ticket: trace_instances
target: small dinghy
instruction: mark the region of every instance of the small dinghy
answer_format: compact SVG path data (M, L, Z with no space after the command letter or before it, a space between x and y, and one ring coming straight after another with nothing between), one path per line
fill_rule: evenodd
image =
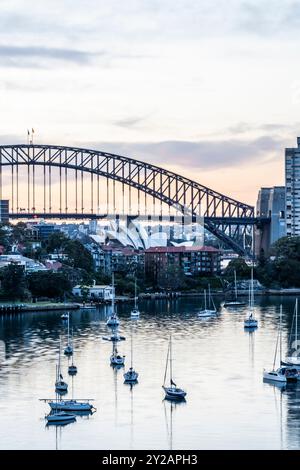
M63 423L72 422L76 421L76 417L74 414L68 413L64 411L61 411L57 412L51 413L46 416L46 419L50 425L51 424L58 423L56 424Z
M167 355L165 373L164 378L164 382L162 388L164 389L165 393L165 398L171 400L185 400L186 392L182 389L177 387L173 380L173 374L172 361L173 363L172 354L172 336L170 335L169 345ZM166 379L168 368L169 365L170 377L170 386L166 386Z
M255 318L254 313L254 298L253 277L253 268L251 268L251 282L249 288L249 313L248 317L244 320L244 328L247 329L256 329L258 326L258 322Z
M117 333L116 333L110 336L106 336L102 337L102 339L107 341L116 342L125 341L127 337L121 336Z

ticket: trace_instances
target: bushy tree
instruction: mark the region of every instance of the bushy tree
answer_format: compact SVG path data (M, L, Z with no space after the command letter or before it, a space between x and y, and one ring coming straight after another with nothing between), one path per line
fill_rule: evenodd
M64 273L47 271L45 272L42 271L40 272L31 273L28 277L28 283L29 289L34 297L62 298L63 298L65 293L71 290L71 285L67 277Z
M251 274L251 268L248 266L243 258L239 257L239 258L232 259L229 263L224 272L224 275L227 280L231 282L234 280L234 271L236 271L236 275L238 279L249 279L249 278Z
M23 267L16 265L10 264L0 270L1 288L1 297L5 299L18 300L24 300L28 295L26 278Z

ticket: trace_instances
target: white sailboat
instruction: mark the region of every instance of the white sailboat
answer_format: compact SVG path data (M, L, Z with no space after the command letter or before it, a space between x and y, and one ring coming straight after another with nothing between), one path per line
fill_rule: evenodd
M112 275L112 297L111 304L112 312L108 319L106 323L107 326L112 327L114 328L119 326L119 320L116 313L115 308L115 299L114 280L114 272Z
M68 390L68 385L65 381L64 383L63 377L61 371L61 339L60 341L59 354L59 358L58 363L56 367L56 374L55 391L61 393L66 393Z
M118 352L115 344L113 341L113 350L112 354L110 358L110 364L113 366L124 366L125 362L125 358L124 354L122 357Z
M135 292L134 303L134 307L131 312L131 317L132 319L136 319L140 317L140 312L137 305L137 291L136 278L135 281Z
M131 328L131 363L130 367L128 371L124 373L124 382L132 384L137 383L139 374L133 369L133 341L132 326Z
M67 345L64 351L64 354L68 356L71 356L73 353L73 348L70 341L70 321L68 316L67 323Z
M289 350L294 350L297 354L298 348L298 299L296 299L294 312L293 319L292 329L293 331L293 326L295 326L294 334L292 332L290 336L289 346ZM284 366L287 366L292 367L300 371L300 357L297 355L289 355L280 363ZM293 338L294 335L294 339Z
M64 312L61 316L61 319L64 320L68 320L69 318L69 312L65 313Z
M68 366L68 374L72 376L72 375L76 375L78 370L76 365L74 363L74 353L73 336L73 327L72 329L72 333L71 337L72 341L72 350L73 352L72 357L72 361L71 365Z
M174 381L173 380L173 368L172 364L173 360L172 355L172 335L170 335L168 350L167 354L165 371L164 380L162 387L164 389L165 393L165 398L171 400L184 400L186 395L186 392L182 389L178 388ZM166 380L168 368L169 366L170 378L170 385L166 387Z
M234 292L234 300L230 301L225 301L224 303L224 307L236 307L245 306L246 304L245 302L241 301L238 300L237 287L237 281L236 274L236 270L234 270L234 287L235 285Z
M198 313L198 317L206 317L215 316L217 315L217 311L210 291L210 284L208 287L208 307L207 304L206 290L204 290L204 309L200 310Z
M285 383L287 382L286 372L286 368L282 367L275 369L277 354L278 347L278 343L279 341L280 353L280 363L281 365L282 353L282 330L281 326L282 320L282 304L280 307L280 319L277 337L275 351L274 356L273 367L271 371L267 371L265 368L263 371L263 379L267 381L269 381Z
M249 288L249 312L248 316L244 321L244 328L249 329L253 329L258 327L258 322L255 318L254 305L254 297L253 276L253 268L251 268L251 280Z

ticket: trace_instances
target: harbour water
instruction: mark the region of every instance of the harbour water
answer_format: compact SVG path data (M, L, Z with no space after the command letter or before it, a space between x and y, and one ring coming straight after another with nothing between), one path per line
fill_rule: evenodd
M59 312L26 313L0 317L0 333L2 360L0 366L0 449L252 449L296 449L300 447L300 384L289 384L283 389L262 382L262 369L272 367L279 317L279 304L283 303L283 351L285 352L291 327L295 297L263 297L256 299L255 310L260 326L254 333L244 332L243 323L247 307L236 310L222 309L218 318L200 319L196 316L200 306L197 298L140 302L141 316L139 320L130 320L131 304L117 306L121 324L119 330L128 340L118 343L119 352L126 355L125 369L114 370L109 363L112 345L101 338L109 333L105 322L111 308L106 306L100 309L74 311L69 314L74 332L74 362L78 368L78 373L73 379L67 375L68 358L62 357L62 369L64 378L69 384L68 398L72 396L72 387L75 398L93 398L97 412L91 416L77 418L77 422L61 427L53 426L47 427L44 417L50 407L39 398L54 398L55 367L57 362L60 333L63 347L66 341L66 323L61 320ZM174 381L188 392L186 403L173 404L163 400L162 384L170 330L173 338ZM133 387L124 384L123 375L130 363L130 334L133 329L134 366L139 373L139 383Z

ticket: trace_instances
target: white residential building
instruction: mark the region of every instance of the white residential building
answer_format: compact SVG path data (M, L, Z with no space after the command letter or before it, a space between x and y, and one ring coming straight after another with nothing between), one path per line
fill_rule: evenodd
M289 236L300 236L300 137L297 137L297 148L286 148L285 153L285 171L286 193L286 234Z
M101 300L108 301L112 300L112 298L114 293L114 289L112 286L102 285L84 286L76 285L72 290L73 295L80 297L82 297L84 292L87 292L87 295L88 299L93 300Z

